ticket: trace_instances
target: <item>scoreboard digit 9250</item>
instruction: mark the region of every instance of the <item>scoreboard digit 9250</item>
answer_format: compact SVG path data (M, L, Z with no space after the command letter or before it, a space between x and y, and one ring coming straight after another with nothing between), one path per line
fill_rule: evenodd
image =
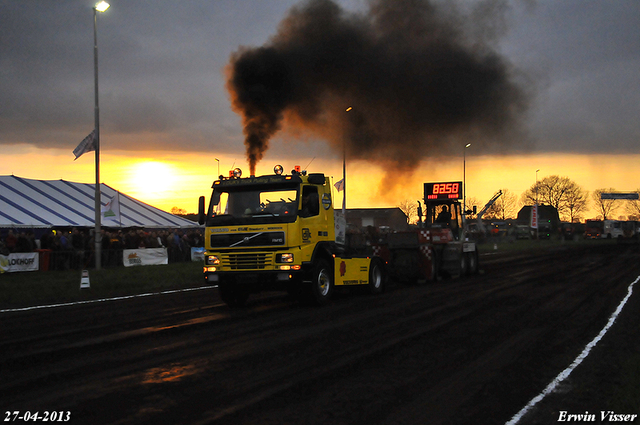
M424 197L425 201L442 200L458 200L463 198L463 191L462 182L458 181L446 182L424 183Z

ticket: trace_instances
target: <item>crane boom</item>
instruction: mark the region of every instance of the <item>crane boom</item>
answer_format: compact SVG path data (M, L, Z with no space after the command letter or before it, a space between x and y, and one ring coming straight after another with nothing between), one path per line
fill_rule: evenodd
M499 190L487 203L483 208L477 215L477 219L481 221L482 217L486 212L497 200L502 194L502 190Z

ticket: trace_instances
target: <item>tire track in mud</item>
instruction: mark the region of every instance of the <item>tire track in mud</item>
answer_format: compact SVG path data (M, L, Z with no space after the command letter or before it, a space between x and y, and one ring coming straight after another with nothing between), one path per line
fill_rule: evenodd
M284 416L307 423L351 423L362 417L375 424L390 419L400 419L406 423L455 423L450 412L461 411L461 418L478 418L479 409L505 415L512 413L486 399L487 392L498 393L505 371L528 377L540 364L522 367L519 362L554 352L554 347L542 347L548 339L560 331L553 344L556 348L586 315L582 312L593 304L606 311L608 299L619 292L616 285L580 285L589 278L623 278L623 261L615 261L616 250L606 249L601 252L552 253L531 258L492 259L479 276L414 287L393 286L381 296L344 296L322 309L306 308L280 295L252 298L246 310L230 310L218 303L217 297L173 297L162 307L136 302L126 303L120 316L101 309L94 321L76 328L68 318L59 322L61 329L50 338L44 333L20 338L51 314L33 316L8 339L1 339L0 349L33 342L27 362L20 363L17 349L0 354L0 362L15 362L10 378L0 385L0 399L35 411L35 404L74 408L77 418L98 423L164 423L168 411L182 423L257 423L275 423ZM521 408L526 389L503 395L506 403ZM564 327L551 327L545 317L572 323ZM581 325L580 332L586 336L595 325ZM108 412L115 403L125 404L122 410ZM90 309L70 309L76 314L87 315ZM607 259L613 267L604 269L600 260ZM506 379L506 387L513 386L519 379ZM140 319L149 308L151 317ZM30 371L22 378L20 368ZM35 372L27 363L36 363ZM20 318L11 321L17 327ZM550 278L561 273L562 279Z
M450 316L450 321L441 325L444 327L462 322L475 314L480 310L491 310L490 303L480 303L478 302L490 296L515 290L521 291L520 286L524 285L530 287L527 289L534 289L539 288L538 281L540 277L544 277L557 272L547 267L536 273L531 273L531 278L526 282L517 282L515 284L511 281L504 283L504 279L509 279L509 273L505 272L506 276L501 276L501 286L481 290L473 295L462 303L453 304L447 307L434 308L418 312L414 312L409 315L405 313L408 322L418 323L423 322L432 324L437 321L438 314L442 314L449 307L457 310L456 316ZM461 381L468 380L470 376L477 375L476 370L491 370L486 364L490 364L493 358L507 355L508 352L515 348L522 350L509 355L517 359L525 346L535 344L544 344L549 335L553 335L556 331L553 327L549 329L544 329L540 323L536 326L529 324L530 329L524 333L520 329L516 330L506 337L502 342L498 342L495 348L490 348L483 353L480 353L480 360L472 360L469 366L466 367L464 372L453 374L460 376L457 378L451 378L451 376L443 375L440 382L447 382L452 389L448 394L451 398L457 393L459 389L456 385L460 385ZM408 344L413 340L421 339L420 338L438 331L437 327L423 327L412 334L405 334L406 339L393 341L387 346L379 346L379 350L369 353L364 353L359 359L355 358L350 363L351 368L356 364L366 358L383 358L382 353L386 351L392 351L400 345ZM453 291L446 291L453 288L438 287L434 292L438 295L435 297L429 297L431 301L448 299L449 297L455 298L469 290L470 285L465 282L457 286ZM540 306L548 305L553 299L563 292L563 289L554 288L547 285L545 289L543 298L539 296L533 301L528 309L536 309ZM591 275L595 272L588 267L584 268L580 265L577 269L569 264L567 264L568 270L560 269L568 275L570 274L574 277L583 277L586 275ZM565 304L562 315L557 318L570 317L588 301L584 301L570 305ZM424 395L429 395L435 400L442 397L442 389L436 385L434 389L425 392ZM446 415L451 414L453 406L449 406L445 403L440 404L445 407L443 413L442 421L446 421ZM431 407L431 413L429 416L429 423L439 423L433 415L433 410L438 410ZM476 378L476 385L482 387L484 372ZM404 325L398 321L393 321L389 326L393 329ZM248 408L256 399L252 399L251 403L248 403L244 406L236 406L235 410L239 410L242 408ZM593 292L598 292L598 289L591 289L586 298L591 300ZM322 380L321 376L315 377L306 376L313 382L316 380ZM597 261L591 261L590 264L594 267L601 267ZM331 376L338 374L338 370L325 372ZM526 305L523 311L518 311L517 314L528 314ZM251 423L252 417L248 416L247 420L240 423ZM477 286L479 282L474 280L471 286ZM283 412L273 413L273 417L283 413ZM458 384L450 386L452 381ZM422 418L415 423L419 423L425 418ZM312 423L322 423L319 420ZM531 341L542 340L537 342L532 343ZM494 372L500 368L493 368ZM468 310L463 310L465 305ZM615 252L611 256L616 257ZM550 258L556 256L554 253ZM383 331L382 336L386 335ZM265 408L264 403L261 407ZM292 393L289 390L287 394ZM294 388L291 384L289 387ZM475 304L475 308L471 307ZM477 365L485 365L481 367ZM456 406L460 406L459 402ZM286 410L285 406L282 410ZM486 416L484 420L486 424ZM496 423L500 423L499 419ZM537 265L535 261L533 264Z

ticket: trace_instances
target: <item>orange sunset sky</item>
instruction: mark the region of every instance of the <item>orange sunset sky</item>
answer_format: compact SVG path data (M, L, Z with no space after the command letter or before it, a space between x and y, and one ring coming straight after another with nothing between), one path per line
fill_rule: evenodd
M476 156L468 149L466 160L467 198L475 197L485 203L497 190L506 189L519 196L534 184L537 170L539 179L555 174L569 177L586 190L592 191L599 188L614 188L620 191L636 191L640 185L637 178L640 155L616 155L534 154L518 156ZM182 153L137 152L133 158L127 151L102 154L101 168L102 182L146 203L168 211L176 207L192 212L197 212L197 198L202 195L209 197L211 185L217 174L218 164L213 153ZM422 198L423 183L430 181L463 180L463 157L458 158L447 158L424 162L415 170L412 178L404 183L400 191L381 197L377 190L384 194L383 171L380 167L362 161L348 162L347 170L348 182L347 202L349 208L392 207L407 199L414 202ZM2 173L37 179L63 179L72 181L87 182L94 180L94 154L86 154L74 162L67 151L29 148L26 152L0 155ZM296 165L306 166L310 163L309 172L323 172L337 182L342 176L341 158L336 155L329 159L300 156L282 161L275 155L268 155L258 164L257 175L270 174L274 165L280 163L289 171ZM243 152L239 152L238 157L219 155L221 173L226 175L234 163L246 174L248 170ZM397 178L403 180L406 174L401 170L397 170ZM336 193L336 204L340 204L343 195ZM592 211L583 218L595 217L596 213Z

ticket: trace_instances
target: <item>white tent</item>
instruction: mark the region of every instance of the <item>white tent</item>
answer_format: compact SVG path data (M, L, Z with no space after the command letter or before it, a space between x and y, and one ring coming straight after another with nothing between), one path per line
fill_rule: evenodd
M94 200L95 184L76 183L63 180L34 180L11 176L0 176L0 228L22 227L20 228L95 227L95 204ZM104 227L179 228L198 227L197 223L158 209L117 191L105 184L101 184L101 203L103 207L114 198L118 202L120 215L100 219Z

